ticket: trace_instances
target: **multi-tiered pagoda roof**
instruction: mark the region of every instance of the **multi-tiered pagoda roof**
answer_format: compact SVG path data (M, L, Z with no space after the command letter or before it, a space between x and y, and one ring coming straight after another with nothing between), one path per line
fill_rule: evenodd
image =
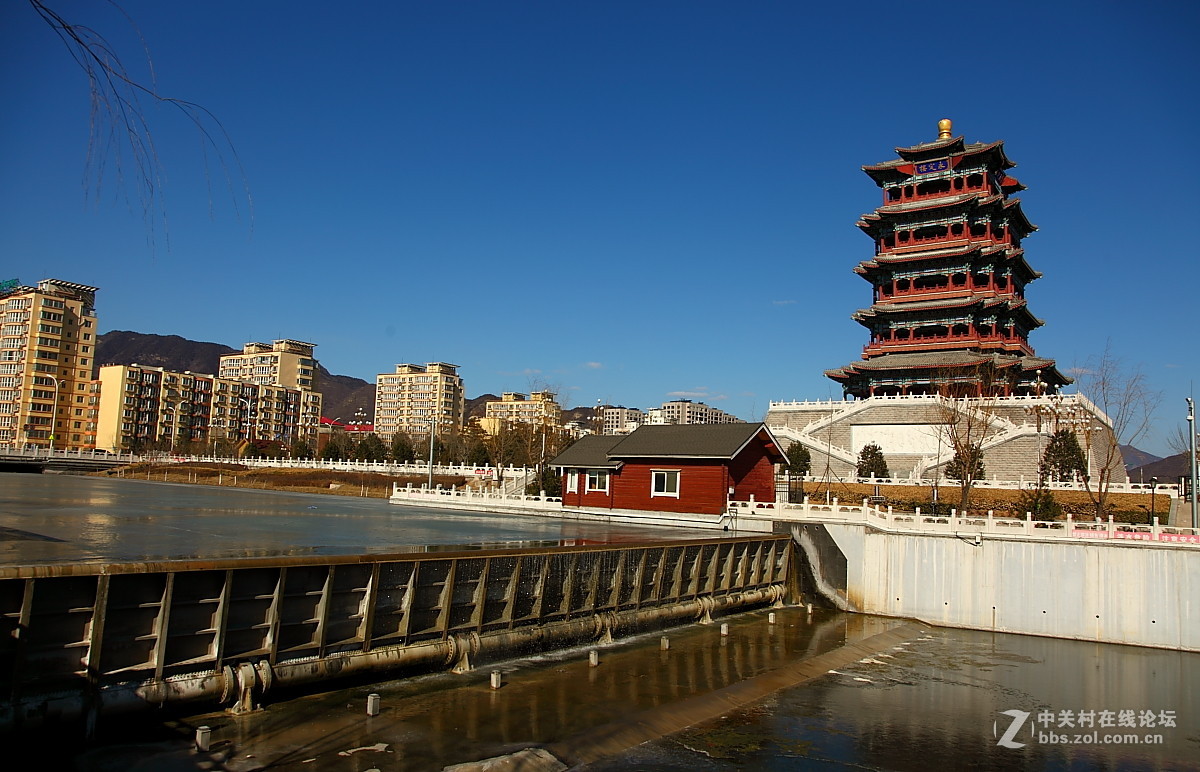
M1038 228L1024 215L1019 199L1010 197L1026 188L1007 172L1016 165L1006 157L1003 142L969 144L951 134L950 121L941 121L937 141L895 149L900 158L862 168L883 191L883 204L856 223L875 243L875 255L853 269L874 286L873 304L851 316L871 332L861 360L825 373L843 385L845 393L859 398L892 394L954 393L980 396L1046 393L1072 381L1058 372L1054 360L1037 357L1027 339L1030 332L1043 324L1027 307L1024 288L1042 275L1027 264L1021 242Z

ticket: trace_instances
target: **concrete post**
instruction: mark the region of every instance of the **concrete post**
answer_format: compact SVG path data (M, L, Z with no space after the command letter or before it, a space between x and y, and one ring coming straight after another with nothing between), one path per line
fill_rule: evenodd
M380 711L380 695L376 693L372 693L368 695L367 700L366 711L368 716L377 716Z
M589 664L592 668L598 666L599 662L598 652L595 650L589 650Z
M660 639L660 650L664 651L669 650L670 646L670 642L668 636L662 636Z
M490 685L492 690L496 690L502 687L502 676L501 671L492 671L490 675Z
M198 751L205 752L209 752L211 745L211 728L207 726L201 726L197 728L195 735L195 744Z

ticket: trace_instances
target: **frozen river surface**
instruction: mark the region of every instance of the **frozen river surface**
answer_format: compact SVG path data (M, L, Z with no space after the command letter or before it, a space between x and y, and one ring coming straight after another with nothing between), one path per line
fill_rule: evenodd
M574 522L544 517L462 512L392 505L385 499L184 485L128 479L26 474L0 474L0 566L72 562L98 563L281 556L375 554L490 548L621 543L687 538L712 538L713 532Z

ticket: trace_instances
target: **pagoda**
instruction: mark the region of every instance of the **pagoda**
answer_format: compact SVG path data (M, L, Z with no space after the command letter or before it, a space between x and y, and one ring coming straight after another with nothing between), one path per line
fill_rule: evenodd
M883 191L883 204L856 223L873 240L875 256L853 269L873 286L873 304L852 314L871 334L860 360L825 373L841 384L846 395L861 399L876 396L934 394L983 397L1051 394L1072 381L1057 370L1054 360L1038 357L1027 340L1030 332L1044 323L1027 309L1025 286L1042 275L1027 264L1021 241L1037 229L1026 217L1015 194L1026 188L1007 172L1016 165L1007 158L1002 141L970 144L952 134L951 120L941 120L936 141L895 149L900 158L862 168Z

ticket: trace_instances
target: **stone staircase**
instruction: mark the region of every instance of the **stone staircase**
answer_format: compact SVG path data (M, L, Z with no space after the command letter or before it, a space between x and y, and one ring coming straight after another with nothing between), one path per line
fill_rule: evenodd
M794 441L806 446L822 454L827 454L834 459L854 466L857 465L857 456L849 450L822 442L813 437L807 429L802 430L781 426L779 427L770 427L771 431L781 442L786 450L787 445Z

